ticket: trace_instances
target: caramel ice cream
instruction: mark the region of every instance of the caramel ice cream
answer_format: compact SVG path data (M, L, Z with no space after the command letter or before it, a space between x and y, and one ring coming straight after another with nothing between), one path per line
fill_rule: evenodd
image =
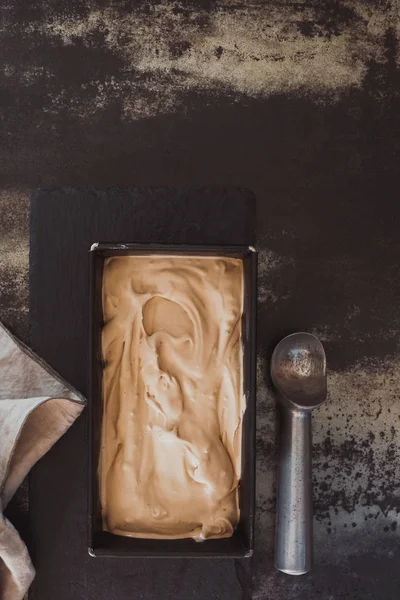
M231 536L239 520L238 486L241 474L241 453L242 419L245 408L242 379L241 319L243 307L243 262L236 258L152 255L148 256L119 256L106 259L103 277L103 298L104 326L102 334L102 350L104 362L103 387L103 423L99 470L103 528L115 534L144 538L193 538L199 540Z

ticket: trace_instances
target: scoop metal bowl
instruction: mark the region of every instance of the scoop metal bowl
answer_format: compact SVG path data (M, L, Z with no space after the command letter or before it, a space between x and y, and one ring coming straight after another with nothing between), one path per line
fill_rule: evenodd
M312 454L311 411L325 401L327 394L326 361L325 351L320 341L312 334L300 332L285 337L276 347L271 358L271 376L278 395L280 411L280 445L278 471L276 532L275 549L275 568L293 576L307 573L312 567L312 526L313 518L312 495Z

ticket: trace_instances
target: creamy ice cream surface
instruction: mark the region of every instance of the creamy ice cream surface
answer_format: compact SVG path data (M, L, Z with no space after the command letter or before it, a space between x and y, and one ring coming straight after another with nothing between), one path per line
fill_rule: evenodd
M241 259L225 257L161 255L118 256L105 259L102 288L104 321L102 336L102 352L104 361L102 437L99 470L103 528L115 534L145 538L193 538L198 540L231 536L239 520L238 486L240 482L242 422L245 407L241 326L243 307L243 263Z

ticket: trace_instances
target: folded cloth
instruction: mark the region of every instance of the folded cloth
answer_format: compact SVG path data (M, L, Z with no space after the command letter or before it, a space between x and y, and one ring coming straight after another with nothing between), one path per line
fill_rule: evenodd
M0 600L19 600L23 598L33 580L35 573L26 547L12 524L4 517L3 512L13 495L31 468L53 445L67 430L83 410L85 398L65 382L46 364L27 347L13 337L9 331L0 323Z

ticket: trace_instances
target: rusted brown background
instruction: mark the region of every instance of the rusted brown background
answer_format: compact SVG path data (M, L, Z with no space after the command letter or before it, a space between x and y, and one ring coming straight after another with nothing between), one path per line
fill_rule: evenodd
M39 186L81 185L89 186L234 184L251 188L257 196L260 261L259 307L258 482L257 546L253 599L360 599L397 600L400 583L400 488L399 299L400 295L399 184L399 2L335 1L296 3L281 1L104 2L100 1L11 1L2 3L0 38L2 65L0 100L1 128L0 163L0 318L16 333L28 341L28 191ZM307 329L319 335L325 344L329 363L330 402L315 415L315 570L311 575L294 580L272 571L275 454L274 405L266 374L273 342L295 329ZM10 517L24 526L28 521L24 492L11 508ZM220 581L215 581L215 598L228 598ZM76 579L91 589L83 572Z

